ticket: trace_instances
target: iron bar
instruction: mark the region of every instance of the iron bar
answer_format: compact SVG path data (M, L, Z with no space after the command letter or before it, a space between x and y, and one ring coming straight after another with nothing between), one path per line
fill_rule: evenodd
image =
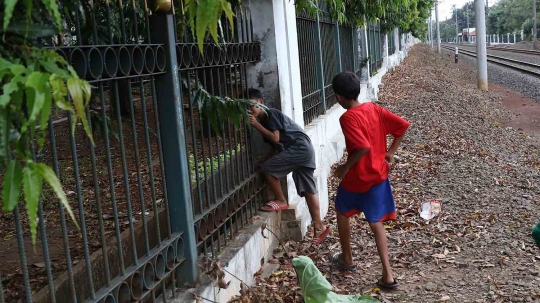
M76 142L74 134L70 134L70 141L73 164L73 169L76 187L76 192L79 212L79 216L82 238L87 277L87 284L90 295L92 299L95 299L94 282L93 284L92 267L90 257L90 252L88 244L88 237L86 227L86 220L80 181L80 177ZM68 119L68 124L72 126L72 115L69 111L67 115Z
M63 205L58 201L58 206L60 218L60 224L62 232L62 237L64 248L64 252L66 260L66 264L68 276L68 280L71 297L74 303L78 302L76 296L75 284L73 274L72 261L67 230L65 212ZM58 163L58 159L57 152L55 134L52 119L49 119L48 124L48 128L52 161L53 165L53 169L55 173L59 180L62 180Z

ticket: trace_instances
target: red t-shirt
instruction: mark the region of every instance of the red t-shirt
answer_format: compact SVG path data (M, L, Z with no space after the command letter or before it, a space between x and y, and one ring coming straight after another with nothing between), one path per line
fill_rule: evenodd
M411 123L372 102L367 102L350 109L340 117L340 124L345 137L346 147L349 154L356 150L360 150L366 148L371 148L349 171L345 176L341 182L341 187L347 191L363 193L366 192L373 186L381 183L388 178L389 166L385 159L385 155L387 151L387 145L386 136L389 134L395 137L403 136Z

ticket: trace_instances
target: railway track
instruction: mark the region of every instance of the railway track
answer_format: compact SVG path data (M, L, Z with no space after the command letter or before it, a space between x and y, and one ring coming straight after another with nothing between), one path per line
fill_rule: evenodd
M535 76L540 77L540 65L522 61L503 57L487 54L487 60L488 62L503 66L525 73ZM476 58L476 52L469 50L461 48L458 53L465 55ZM446 45L441 46L446 50L455 51L455 47L448 46Z
M530 50L513 48L506 46L502 47L494 46L488 46L486 50L501 51L517 53L520 53L532 55L536 55L540 56L540 51L538 50ZM470 48L474 48L477 46L473 44L466 45L468 44L461 44L458 46L461 50L464 47ZM455 47L455 43L453 46Z
M530 50L520 49L505 47L489 47L486 49L497 51L502 51L518 53L522 53L527 54L536 55L540 56L540 51Z

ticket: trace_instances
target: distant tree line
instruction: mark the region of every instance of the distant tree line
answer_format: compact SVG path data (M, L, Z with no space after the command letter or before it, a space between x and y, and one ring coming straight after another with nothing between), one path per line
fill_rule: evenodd
M532 18L532 0L500 0L488 9L489 13L487 20L488 34L520 34L522 30L527 39L530 39L533 25ZM472 1L460 8L454 7L451 16L447 20L440 22L441 40L454 39L456 35L456 15L457 13L458 33L467 28L467 16L469 16L469 27L476 28L475 19L474 2ZM537 15L540 15L540 4L537 7ZM538 30L540 33L540 22L537 22ZM442 19L448 16L438 16Z

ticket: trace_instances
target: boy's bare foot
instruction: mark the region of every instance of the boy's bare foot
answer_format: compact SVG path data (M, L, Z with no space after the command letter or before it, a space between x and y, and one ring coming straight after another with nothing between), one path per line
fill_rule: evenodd
M313 223L314 229L314 238L318 238L325 230L326 232L327 227L321 222L315 222Z
M322 243L327 237L331 230L331 228L326 226L321 222L316 222L312 225L314 226L313 240L313 244L318 245Z

